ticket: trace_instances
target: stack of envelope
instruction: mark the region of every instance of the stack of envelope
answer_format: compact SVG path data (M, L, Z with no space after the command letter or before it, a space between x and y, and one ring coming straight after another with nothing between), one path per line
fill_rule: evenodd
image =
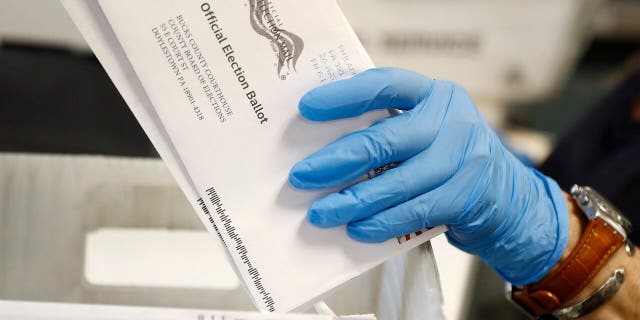
M190 0L186 1L62 0L67 10L144 129L207 229L219 236L231 264L258 308L266 312L302 311L324 298L340 285L398 254L415 247L443 232L445 228L435 228L400 241L395 239L376 245L355 242L349 238L343 228L324 230L315 228L306 221L305 212L314 200L333 190L318 192L298 191L288 184L288 172L292 165L309 154L345 134L363 128L389 115L386 111L373 112L357 118L326 123L313 123L300 118L297 108L298 101L309 89L328 82L349 77L374 66L335 1L299 0Z

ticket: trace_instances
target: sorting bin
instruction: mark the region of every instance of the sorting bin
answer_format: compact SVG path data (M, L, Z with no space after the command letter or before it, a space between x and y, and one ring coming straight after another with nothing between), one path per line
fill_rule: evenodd
M255 307L233 274L215 237L207 234L190 205L160 160L83 156L0 154L0 300L93 304L252 311ZM442 302L436 267L430 245L425 244L366 273L337 289L325 302L340 315L376 313L380 320L425 319L442 319ZM150 235L160 240L164 234L187 244L194 239L207 245L188 250L173 245L157 248L163 241L143 240ZM167 256L177 263L168 263Z

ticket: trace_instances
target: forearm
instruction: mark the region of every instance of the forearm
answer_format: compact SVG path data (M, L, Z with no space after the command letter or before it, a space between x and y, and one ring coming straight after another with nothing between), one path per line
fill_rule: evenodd
M599 288L607 279L611 277L615 269L624 268L626 277L624 282L619 291L610 301L602 306L592 313L583 318L586 319L640 319L640 305L638 302L640 298L640 256L629 256L622 247L617 251L585 289L584 289L571 301L564 306L572 305L584 299ZM569 212L569 222L570 226L569 235L569 241L562 259L568 257L577 244L586 225L586 219L584 215L569 196L565 195L567 201Z

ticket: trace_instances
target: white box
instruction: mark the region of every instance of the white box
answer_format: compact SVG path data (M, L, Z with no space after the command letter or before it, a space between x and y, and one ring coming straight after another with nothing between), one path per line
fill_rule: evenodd
M134 279L129 286L122 283L110 285L92 283L86 273L87 253L87 237L98 230L153 230L157 233L168 232L186 233L201 232L208 236L186 199L161 161L144 159L10 154L0 154L0 300L178 308L252 311L255 307L242 288L229 286L229 280L216 287L216 280L203 275L201 283L208 283L204 289L188 285L194 281L194 277L183 278L178 275L173 279L144 279L146 286ZM376 313L381 320L442 319L442 304L436 267L428 246L422 246L350 281L325 301L339 315ZM217 264L211 267L211 273L229 276L229 266L221 247L215 247L209 258L199 258L199 253L189 257L195 263L208 263L217 256ZM110 247L127 247L127 243L117 242ZM175 252L177 257L185 254Z

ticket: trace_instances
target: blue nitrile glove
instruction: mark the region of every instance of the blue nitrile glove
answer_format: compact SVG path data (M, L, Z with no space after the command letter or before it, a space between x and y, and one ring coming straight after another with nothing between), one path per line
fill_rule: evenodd
M448 225L448 241L463 250L479 256L512 283L522 285L541 279L559 259L566 246L568 235L568 210L561 190L555 182L534 169L525 166L505 148L497 136L482 118L465 90L454 83L436 80L408 71L397 69L372 69L349 79L325 85L307 93L300 102L300 111L305 118L315 121L326 121L357 116L374 109L396 108L406 110L402 114L383 120L364 130L347 135L295 165L290 174L290 184L301 189L322 189L352 182L368 172L389 163L400 162L399 166L369 180L355 184L338 193L331 194L313 204L308 213L308 219L319 228L347 225L348 234L354 239L365 242L380 242L432 226Z

